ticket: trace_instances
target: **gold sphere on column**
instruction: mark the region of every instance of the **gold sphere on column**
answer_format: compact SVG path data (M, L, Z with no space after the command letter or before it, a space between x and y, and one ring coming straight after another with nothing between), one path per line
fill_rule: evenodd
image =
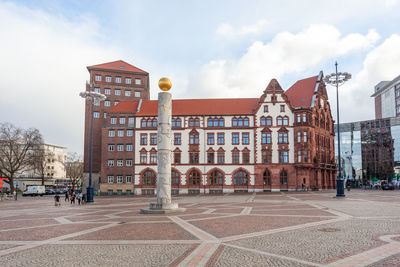
M171 81L167 78L164 77L160 79L158 84L160 89L164 91L169 91L172 86Z

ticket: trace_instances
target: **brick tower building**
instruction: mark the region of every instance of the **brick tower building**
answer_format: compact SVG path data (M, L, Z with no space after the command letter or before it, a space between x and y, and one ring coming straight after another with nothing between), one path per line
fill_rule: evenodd
M112 62L90 66L87 67L90 77L86 84L86 91L94 91L106 95L106 100L99 103L94 103L93 114L94 118L93 123L93 143L92 166L92 185L96 191L99 187L101 164L101 155L102 151L101 147L102 141L101 129L105 125L108 114L108 110L122 101L133 101L141 99L147 100L150 98L149 87L149 74L146 72L121 60ZM90 140L90 113L91 103L86 100L85 107L85 122L84 145L84 177L88 177L89 167L89 156L90 150L89 146ZM85 188L87 185L87 179L84 179Z

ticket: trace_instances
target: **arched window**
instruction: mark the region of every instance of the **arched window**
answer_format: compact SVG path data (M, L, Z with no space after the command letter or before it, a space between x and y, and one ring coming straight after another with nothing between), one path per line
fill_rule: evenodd
M144 128L146 127L146 121L147 120L143 119L141 121L141 127Z
M209 118L208 119L208 125L207 123L208 127L212 127L213 125L213 119Z
M191 118L189 120L189 127L194 127L194 120L195 119Z
M182 119L178 118L176 120L176 127L180 128L181 126L181 120Z
M171 173L171 184L174 185L179 185L180 181L180 176L179 172L172 170Z
M265 117L261 117L260 124L262 126L266 126L266 118Z
M200 127L200 121L197 117L194 121L194 126L196 127Z
M152 127L155 128L157 127L157 119L153 119L152 122Z
M288 126L289 124L289 120L287 116L286 115L283 119L283 124L284 126Z
M238 121L238 126L241 127L243 126L243 118L239 118Z
M272 117L267 117L266 120L266 125L268 126L272 126Z
M155 182L156 176L154 172L150 170L145 171L142 175L142 184L145 185L155 185Z
M238 122L237 118L233 118L232 121L232 126L234 127L238 126Z
M176 127L176 121L173 117L171 120L171 127Z
M249 126L249 120L246 116L246 118L244 118L244 126Z
M221 185L223 184L223 180L224 176L223 173L217 170L213 171L210 175L210 184L213 185Z
M241 170L237 172L234 175L234 184L237 185L247 185L248 183L248 177L247 173Z
M200 173L198 171L194 170L192 170L189 174L189 185L200 185Z
M278 116L277 119L277 124L278 126L282 126L283 124L283 120L281 116Z
M263 184L266 185L271 185L271 174L269 170L267 169L266 169L263 174Z
M281 169L280 176L280 184L283 185L287 185L287 171L283 169L282 171Z
M152 125L152 121L153 120L149 119L147 121L147 126L149 129Z
M219 127L223 127L224 125L224 119L223 118L219 118Z

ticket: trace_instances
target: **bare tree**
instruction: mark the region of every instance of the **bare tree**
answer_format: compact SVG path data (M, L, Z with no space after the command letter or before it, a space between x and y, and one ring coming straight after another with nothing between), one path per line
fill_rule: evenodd
M17 127L9 123L2 123L0 126L0 174L4 175L8 179L4 181L9 184L11 193L15 192L14 183L14 179L16 175L25 170L29 170L33 168L32 164L33 164L34 151L38 149L42 143L42 137L38 129L33 128L25 130Z
M72 153L71 152L67 154L66 169L66 175L70 180L73 189L78 183L82 182L83 174L83 164L82 157L77 153L76 152Z

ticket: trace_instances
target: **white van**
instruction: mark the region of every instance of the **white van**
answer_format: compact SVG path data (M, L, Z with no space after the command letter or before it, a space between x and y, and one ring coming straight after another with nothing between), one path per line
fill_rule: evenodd
M45 186L28 186L27 190L22 193L22 196L36 196L38 195L43 196L45 193Z

